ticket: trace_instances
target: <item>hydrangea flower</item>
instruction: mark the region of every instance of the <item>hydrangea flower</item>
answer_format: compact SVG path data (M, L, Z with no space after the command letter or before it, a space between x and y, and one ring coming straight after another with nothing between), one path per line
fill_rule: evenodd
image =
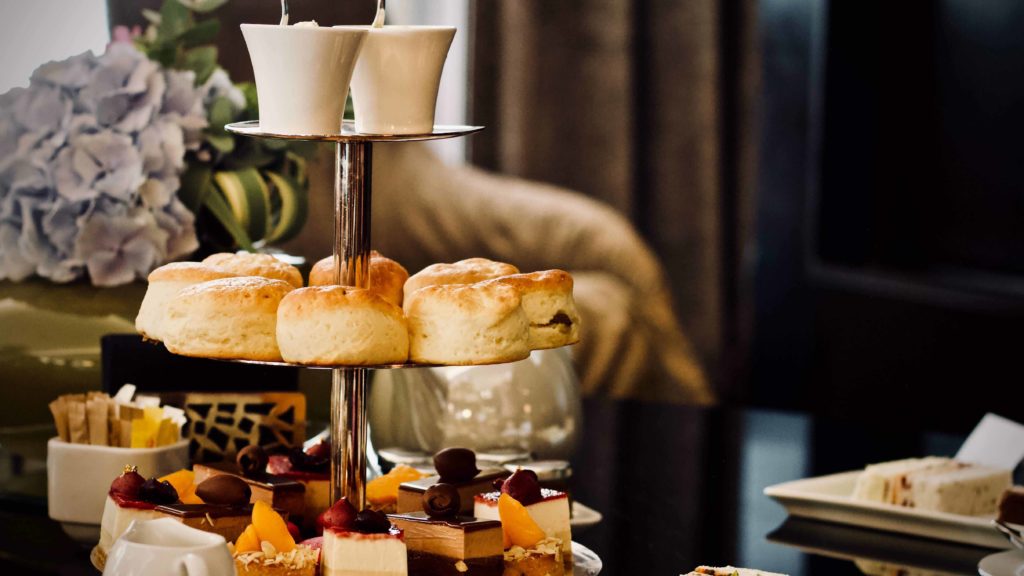
M34 274L59 282L69 282L88 275L94 285L111 286L146 277L152 269L167 261L186 256L198 248L194 216L177 197L187 151L200 148L208 103L222 96L244 105L244 97L221 70L198 88L193 73L164 69L127 42L114 42L101 57L88 53L38 67L26 88L18 88L0 96L0 279L22 280Z

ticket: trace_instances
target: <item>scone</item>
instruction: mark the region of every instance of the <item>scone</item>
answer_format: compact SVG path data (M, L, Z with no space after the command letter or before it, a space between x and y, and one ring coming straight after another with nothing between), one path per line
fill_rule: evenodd
M579 342L579 317L573 295L573 277L563 270L549 270L524 274L511 275L488 281L510 286L518 290L522 298L522 305L530 324L530 349L555 348Z
M401 306L403 299L403 287L409 275L405 268L397 262L382 255L375 250L371 252L369 265L370 283L369 290L377 294L387 301L397 306ZM309 286L322 286L335 285L334 276L334 260L331 256L321 260L315 264L310 274L309 281Z
M213 280L238 276L230 272L196 262L180 262L165 265L153 270L148 277L148 286L135 323L137 331L148 340L163 341L162 323L165 308L168 301L183 289L193 285Z
M232 273L236 276L256 276L283 281L288 283L295 288L303 288L303 280L300 271L295 267L284 262L269 254L251 253L216 253L203 260L203 263Z
M284 297L278 310L277 339L283 359L288 362L311 365L372 365L405 363L409 354L408 328L401 309L368 290L341 286L319 286L295 290Z
M427 286L458 284L471 284L500 277L520 273L514 265L494 261L483 258L472 258L449 264L445 263L434 264L425 268L405 281L404 292L406 299L416 291Z
M524 359L529 356L529 323L521 304L521 296L517 290L509 286L491 283L464 284L429 286L407 294L405 305L410 337L410 358L413 362L432 364L465 365L499 363Z
M260 277L238 277L211 281L186 288L170 299L166 307L163 324L166 346L171 352L187 356L264 361L281 361L276 339L277 309L283 297L294 289L288 282Z

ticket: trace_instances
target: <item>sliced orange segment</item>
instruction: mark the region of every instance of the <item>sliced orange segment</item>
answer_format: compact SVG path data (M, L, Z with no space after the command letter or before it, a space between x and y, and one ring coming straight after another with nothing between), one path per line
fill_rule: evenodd
M260 541L270 542L278 552L288 553L295 548L295 541L288 530L284 519L265 502L259 501L254 504L252 516L252 523Z
M379 505L397 502L399 487L401 483L422 479L426 475L407 465L398 465L387 474L370 481L366 487L366 498L371 503Z
M253 524L249 524L243 532L238 538L235 544L235 550L237 553L248 552L253 552L261 550L260 540L256 533L255 528Z
M507 548L511 545L516 545L526 549L531 549L546 537L545 533L530 516L526 508L519 502L507 494L502 493L498 501L498 508Z
M159 478L160 481L167 481L173 486L179 495L179 499L183 493L187 491L190 486L194 488L194 472L186 469L180 470Z

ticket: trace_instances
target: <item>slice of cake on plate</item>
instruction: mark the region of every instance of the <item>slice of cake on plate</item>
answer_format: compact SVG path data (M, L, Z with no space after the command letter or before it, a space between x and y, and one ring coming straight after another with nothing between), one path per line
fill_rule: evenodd
M692 571L685 576L705 575L703 576L787 576L783 574L768 572L760 570L743 568L738 568L730 566L722 567L715 567L701 566Z
M398 513L417 512L422 510L423 495L433 484L444 483L454 485L459 492L462 507L460 514L473 515L473 499L475 495L493 490L495 483L509 476L509 471L499 468L480 471L476 465L476 454L467 448L447 448L434 455L434 463L437 475L402 483L399 487L396 509Z
M500 514L504 541L504 576L562 576L572 573L571 562L563 556L561 539L547 536L533 519L523 505L507 493L502 493L498 500L498 509Z
M260 501L253 505L251 521L233 545L233 552L237 574L241 576L317 576L319 552L313 547L297 544L283 517L264 502Z
M478 518L500 520L499 502L501 494L509 494L525 507L530 516L543 531L547 537L558 539L561 544L561 549L567 563L571 563L572 557L569 499L566 493L548 489L541 489L536 473L531 470L519 469L501 484L501 492L491 492L479 495L474 498L474 516Z
M407 551L402 530L394 526L383 513L369 509L358 512L345 498L341 498L319 517L319 523L324 527L321 554L322 576L404 576L408 574Z
M500 522L458 515L461 508L458 490L449 484L440 483L428 488L423 497L423 511L391 515L391 520L399 528L403 530L408 551L409 574L413 576L501 576L504 572L502 527Z
M267 473L269 458L262 448L254 444L243 449L237 454L235 463L194 464L195 481L200 482L219 475L231 475L243 480L250 486L252 502L263 501L275 509L285 511L293 521L301 523L306 516L306 489L304 484L292 478ZM316 513L308 517L310 526L315 521Z
M999 497L1011 484L1011 471L982 466L939 457L928 457L917 459L907 459L868 466L858 478L852 497L856 500L877 502L925 510L964 515L994 514Z

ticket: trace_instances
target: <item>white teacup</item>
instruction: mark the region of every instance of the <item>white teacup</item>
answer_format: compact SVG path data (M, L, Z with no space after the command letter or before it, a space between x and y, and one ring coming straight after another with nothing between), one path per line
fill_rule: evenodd
M382 28L371 28L352 79L352 89L356 131L369 134L423 134L432 132L439 86L445 61L456 32L455 27L427 26L386 26Z
M354 26L318 27L242 24L241 29L247 45L255 76L259 102L260 128L266 132L288 135L326 135L339 134L353 70L367 35L367 28Z
M113 546L108 554L103 574L107 576L209 576L232 575L235 571L233 559L222 536L186 526L170 518L133 522Z
M104 506L112 482L123 470L126 465L137 465L139 473L146 477L161 476L189 466L189 445L186 439L172 445L154 448L121 448L67 443L56 437L49 440L47 446L47 469L48 509L50 518L64 523L100 525Z

